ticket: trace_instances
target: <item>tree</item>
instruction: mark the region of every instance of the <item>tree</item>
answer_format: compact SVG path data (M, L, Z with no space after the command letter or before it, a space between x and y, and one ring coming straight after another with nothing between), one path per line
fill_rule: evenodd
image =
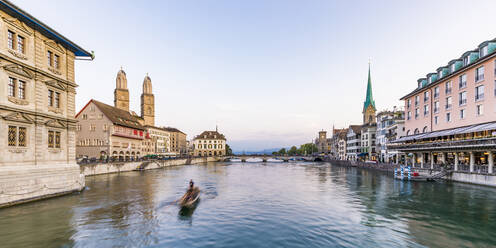
M319 151L316 145L312 143L308 143L300 146L301 154L308 154L306 155L312 154Z
M226 144L225 148L226 152L226 156L230 156L234 154L233 153L232 150L228 144Z
M286 155L286 149L285 148L281 148L278 152L278 154L282 156L285 155Z
M298 151L297 147L296 146L292 146L288 152L288 155L293 156L293 155L297 155Z

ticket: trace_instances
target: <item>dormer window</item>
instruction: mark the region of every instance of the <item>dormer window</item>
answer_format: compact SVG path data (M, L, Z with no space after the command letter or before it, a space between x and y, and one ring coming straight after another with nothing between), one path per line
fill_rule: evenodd
M485 46L484 47L480 49L480 57L483 57L487 55L488 51L488 47L487 45Z
M470 61L469 56L467 56L463 58L463 64L464 66L468 65Z

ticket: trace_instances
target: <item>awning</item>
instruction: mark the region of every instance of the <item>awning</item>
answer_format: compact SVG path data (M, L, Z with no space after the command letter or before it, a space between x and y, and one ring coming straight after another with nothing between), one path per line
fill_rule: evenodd
M361 153L356 156L361 157L368 155L368 153Z
M413 140L420 139L432 138L446 136L461 134L471 133L476 132L492 130L496 130L496 122L492 122L490 123L486 123L473 125L462 127L431 132L428 133L416 134L408 136L404 136L396 140L392 141L392 143L400 143Z

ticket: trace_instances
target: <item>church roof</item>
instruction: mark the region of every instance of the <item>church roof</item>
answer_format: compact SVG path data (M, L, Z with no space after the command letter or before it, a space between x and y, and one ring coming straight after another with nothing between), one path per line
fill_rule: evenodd
M136 129L145 130L144 128L139 122L137 117L126 111L104 103L92 99L90 102L93 102L107 118L115 124L118 125Z
M375 102L373 98L372 91L371 79L370 72L370 65L369 63L368 76L368 82L367 86L366 99L364 103L364 106L363 111L365 112L368 107L371 106L375 109Z

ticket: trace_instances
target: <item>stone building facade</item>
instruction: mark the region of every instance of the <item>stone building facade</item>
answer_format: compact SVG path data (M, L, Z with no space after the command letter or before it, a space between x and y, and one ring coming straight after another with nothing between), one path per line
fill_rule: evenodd
M331 148L332 142L330 138L327 138L327 132L323 130L321 131L319 131L317 139L315 140L315 144L317 148L318 153L321 154L328 154L331 152Z
M368 75L368 79L366 97L362 113L363 115L363 123L361 131L361 153L357 155L363 160L376 160L376 132L377 128L376 119L376 111L375 102L373 98L372 92L372 88L370 72L370 64L369 66Z
M75 136L76 120L74 119L76 86L74 68L76 59L92 59L92 55L48 26L8 1L0 1L0 79L1 83L0 92L0 165L0 205L31 199L41 198L47 195L55 195L82 189L84 185L84 178L80 177L79 167L75 160ZM16 190L21 188L28 194L17 194ZM3 176L10 175L17 175L10 179ZM11 179L16 180L10 183Z
M226 155L226 139L224 135L219 133L216 129L216 131L205 131L200 134L194 138L193 143L193 155L203 157L218 156L222 156Z

